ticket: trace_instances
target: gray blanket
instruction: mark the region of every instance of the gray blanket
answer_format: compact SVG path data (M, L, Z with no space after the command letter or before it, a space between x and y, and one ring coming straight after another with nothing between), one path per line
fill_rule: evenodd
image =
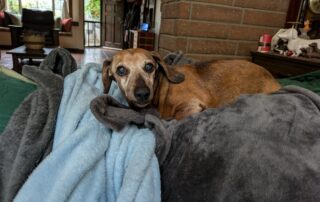
M27 77L33 80L39 85L38 89L28 96L15 111L0 138L0 202L6 202L12 201L14 197L29 175L45 156L50 152L57 114L62 94L63 86L63 77L77 69L75 61L72 57L69 52L64 49L59 48L52 51L44 61L40 65L40 67L30 66L24 66L22 73Z
M225 107L216 109L208 109L200 113L195 114L180 121L173 120L169 121L162 120L157 117L146 112L137 112L130 109L121 108L120 104L107 95L99 97L92 101L91 108L94 114L101 122L114 129L118 130L127 124L133 123L153 130L157 138L157 154L160 165L162 186L162 200L175 202L184 201L271 201L301 201L320 201L320 97L310 91L297 87L287 87L276 93L269 95L258 94L241 96L237 101Z

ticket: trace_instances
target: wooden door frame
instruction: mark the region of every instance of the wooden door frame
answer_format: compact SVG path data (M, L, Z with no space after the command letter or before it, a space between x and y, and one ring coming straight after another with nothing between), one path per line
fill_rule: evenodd
M101 0L101 26L102 24L101 29L102 29L101 34L101 44L103 48L105 42L105 38L106 22L105 17L106 13L105 8L106 0Z
M125 16L125 7L126 1L120 0L103 0L103 23L104 26L103 31L103 46L106 46L110 48L122 49L124 45L124 33L123 26L121 26L121 30L122 30L120 34L121 34L121 41L119 45L119 47L113 46L111 45L117 43L112 43L111 41L110 46L107 46L106 42L107 28L107 23L106 18L107 14L106 11L106 7L107 3L114 3L111 5L115 5L118 1L119 2L123 3L123 10L121 11L123 15L122 17L121 15L122 24L123 24ZM112 38L114 42L115 40L116 33L112 33L111 38ZM115 20L116 19L111 19L115 22L111 23L115 26L116 25ZM112 10L114 13L114 8ZM113 14L112 16L114 16Z

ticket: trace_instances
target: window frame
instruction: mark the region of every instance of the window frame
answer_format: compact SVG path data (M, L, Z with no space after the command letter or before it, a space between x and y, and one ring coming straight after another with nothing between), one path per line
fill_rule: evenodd
M69 14L71 18L72 16L72 0L68 0L69 2ZM23 13L22 12L22 0L18 0L19 9L17 10L19 10L19 14ZM52 2L52 10L55 16L55 1L57 0L51 0Z

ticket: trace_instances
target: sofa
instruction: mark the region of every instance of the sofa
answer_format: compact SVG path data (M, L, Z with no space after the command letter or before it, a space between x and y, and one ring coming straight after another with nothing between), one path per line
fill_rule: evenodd
M0 36L1 34L0 41L0 46L3 47L9 48L17 46L11 42L18 39L12 39L10 28L15 30L16 33L18 28L19 30L22 25L21 16L20 14L15 14L8 12L4 11L0 11ZM64 19L58 17L54 19L54 29L58 30L57 34L58 40L58 45L60 36L72 36L72 22L73 24L72 18ZM16 36L17 34L13 35Z

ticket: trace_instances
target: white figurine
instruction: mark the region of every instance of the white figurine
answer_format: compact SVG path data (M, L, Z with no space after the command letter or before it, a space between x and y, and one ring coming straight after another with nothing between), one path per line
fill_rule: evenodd
M278 37L284 40L287 40L288 42L288 46L287 44L288 50L293 52L293 55L291 56L298 56L302 53L301 49L304 48L308 48L310 44L315 43L320 47L320 39L311 40L305 39L298 37L298 32L296 29L292 28L290 28L283 32L278 34Z
M275 52L280 53L278 54L284 55L286 54L288 49L287 50L287 46L288 40L284 39L281 39L279 36L279 34L283 33L287 31L287 29L280 29L272 38L271 46L271 50L273 50Z
M277 44L279 40L280 39L279 34L283 33L287 31L287 29L280 29L272 38L271 46L271 50L275 50L274 49ZM288 40L283 40L286 41Z

